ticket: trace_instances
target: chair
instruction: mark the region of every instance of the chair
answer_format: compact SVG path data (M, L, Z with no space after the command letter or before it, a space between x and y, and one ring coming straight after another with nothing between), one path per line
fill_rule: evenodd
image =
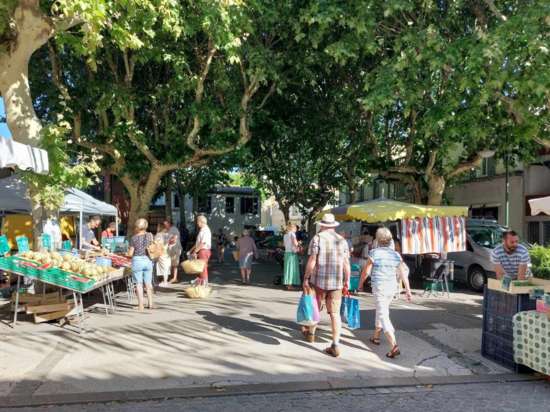
M424 292L422 297L429 297L432 295L435 297L447 295L450 299L450 292L448 282L448 266L446 261L442 261L440 265L436 270L432 276L426 279L429 283Z

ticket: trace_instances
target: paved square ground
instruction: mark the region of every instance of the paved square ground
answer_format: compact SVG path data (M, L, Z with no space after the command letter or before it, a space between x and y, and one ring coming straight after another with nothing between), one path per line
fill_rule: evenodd
M331 379L344 379L358 382L381 378L464 376L498 374L508 371L480 357L481 335L481 295L467 293L454 293L451 298L420 298L418 292L412 304L400 300L393 305L392 314L403 355L395 360L386 360L387 345L373 346L368 341L374 321L373 297L365 294L360 296L363 328L354 331L344 330L342 357L336 360L322 353L330 338L328 319L323 317L319 342L311 345L301 340L294 318L300 292L285 292L271 283L279 268L272 264L254 264L256 285L246 286L237 283L238 275L234 262L215 266L210 274L214 289L212 296L204 300L190 300L183 296L183 285L158 290L155 299L158 309L139 314L126 300L125 294L120 294L119 312L108 317L98 308L90 308L87 324L91 331L82 335L47 324L36 325L25 319L15 329L0 323L0 396L27 396L141 390L271 383L321 381ZM6 321L9 315L5 306L3 317Z

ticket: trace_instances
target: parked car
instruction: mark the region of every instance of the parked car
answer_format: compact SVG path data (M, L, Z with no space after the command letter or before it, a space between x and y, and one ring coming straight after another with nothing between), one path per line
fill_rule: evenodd
M502 242L502 233L507 229L493 220L479 219L467 219L466 223L467 239L467 250L464 252L459 252L449 253L448 259L454 261L454 280L465 283L472 289L479 292L483 291L484 286L487 282L487 278L494 275L494 266L491 261L491 251Z

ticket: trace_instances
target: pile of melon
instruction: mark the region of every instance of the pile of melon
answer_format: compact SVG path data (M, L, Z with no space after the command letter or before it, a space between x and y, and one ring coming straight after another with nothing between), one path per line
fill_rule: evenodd
M65 271L75 273L85 277L99 281L105 279L110 274L113 269L110 267L97 265L94 263L88 262L78 257L68 254L61 255L59 252L37 252L29 251L18 255L23 258L37 262L48 267L56 267Z

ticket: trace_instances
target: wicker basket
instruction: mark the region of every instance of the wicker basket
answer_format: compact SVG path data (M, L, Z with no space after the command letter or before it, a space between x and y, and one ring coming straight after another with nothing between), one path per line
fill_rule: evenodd
M191 275L195 275L200 274L204 271L205 265L206 263L202 260L196 259L192 259L194 260L187 260L183 262L181 266L186 274Z
M199 285L197 285L184 289L185 294L190 298L193 299L197 299L206 298L210 295L211 291L211 287Z
M233 257L235 261L239 261L240 255L239 251L237 250L236 250L232 252Z

